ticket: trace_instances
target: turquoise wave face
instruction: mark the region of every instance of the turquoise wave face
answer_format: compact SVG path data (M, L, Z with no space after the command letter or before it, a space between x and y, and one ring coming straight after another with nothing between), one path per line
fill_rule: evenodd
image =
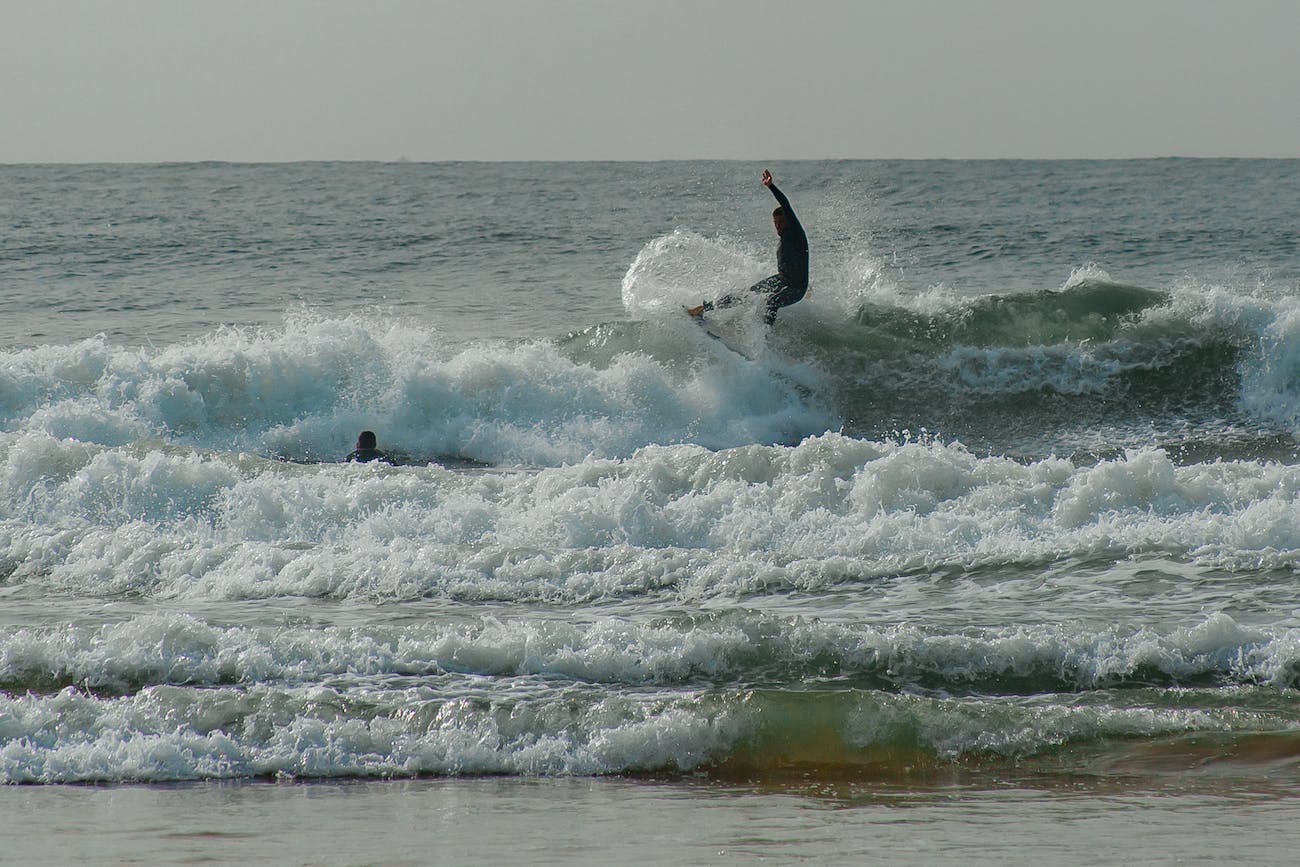
M1170 297L1166 293L1094 279L1084 279L1062 290L1048 290L1022 294L985 296L963 301L934 314L882 304L866 304L857 313L857 325L866 333L881 338L937 346L962 345L981 348L1018 348L1068 343L1110 342L1124 337L1145 311L1168 304Z

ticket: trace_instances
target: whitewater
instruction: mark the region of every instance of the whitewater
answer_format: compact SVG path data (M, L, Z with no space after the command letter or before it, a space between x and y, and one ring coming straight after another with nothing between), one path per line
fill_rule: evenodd
M553 800L622 828L647 861L711 860L718 849L779 859L922 858L914 841L892 833L887 810L905 804L944 828L996 814L978 844L1004 861L1041 863L1045 853L1006 828L1061 835L1060 799L1114 832L1102 861L1169 860L1230 851L1201 832L1207 814L1257 830L1241 857L1267 864L1290 846L1300 786L1300 261L1295 162L1157 160L1122 162L809 162L772 166L810 236L813 291L768 328L745 306L714 313L715 340L681 312L772 272L770 202L751 163L0 166L0 694L0 782L13 810L51 810L70 783L89 824L121 821L95 791L118 791L135 846L151 840L152 791L172 792L177 816L200 826L211 797L228 798L230 827L256 838L294 814L294 792L306 787L339 826L403 806L456 818L459 861L500 860L492 823L465 813L471 794L552 846L570 845L547 816ZM371 835L347 860L420 860L423 850ZM362 429L374 430L394 465L343 463ZM780 815L801 829L759 842L743 829L757 815ZM713 832L663 831L692 827L681 804L717 812ZM303 838L279 856L329 860L332 851ZM1137 805L1169 833L1150 837L1124 816ZM196 836L193 855L244 858L256 849L208 847ZM938 829L931 862L963 857ZM570 860L594 858L604 838L596 833Z

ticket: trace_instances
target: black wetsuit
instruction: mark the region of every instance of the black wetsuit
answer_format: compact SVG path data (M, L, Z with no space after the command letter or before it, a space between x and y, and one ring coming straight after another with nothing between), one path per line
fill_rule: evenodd
M350 453L345 460L348 462L378 462L392 465L394 461L387 453L375 448L359 448Z
M765 322L770 325L774 322L778 310L801 300L806 293L809 282L809 251L807 238L804 230L785 195L773 184L768 185L770 190L781 206L785 222L784 231L780 234L777 250L778 273L770 276L753 285L748 291L763 294L765 298ZM744 295L729 294L713 302L705 302L704 310L735 305L744 300Z

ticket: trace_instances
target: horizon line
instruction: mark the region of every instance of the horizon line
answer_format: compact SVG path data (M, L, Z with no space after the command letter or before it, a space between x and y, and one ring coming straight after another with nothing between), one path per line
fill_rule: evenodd
M746 157L598 158L461 158L417 159L405 157L381 158L231 159L193 159L67 160L40 161L24 160L0 160L0 167L31 166L75 166L120 165L152 166L181 165L288 165L349 163L353 164L414 165L427 164L566 164L583 163L606 164L722 162L753 163L870 162L1128 162L1151 161L1289 161L1300 160L1300 156L1191 156L1169 154L1163 155L1093 157L1078 156L1064 157L1020 156L992 157L796 157L750 158Z

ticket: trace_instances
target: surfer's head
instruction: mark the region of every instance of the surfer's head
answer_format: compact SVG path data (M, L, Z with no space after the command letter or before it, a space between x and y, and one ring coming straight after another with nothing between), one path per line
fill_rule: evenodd
M782 207L778 206L772 211L773 223L778 234L783 234L785 227L785 213Z
M363 430L359 435L356 444L356 449L375 449L377 445L376 433L368 430Z

